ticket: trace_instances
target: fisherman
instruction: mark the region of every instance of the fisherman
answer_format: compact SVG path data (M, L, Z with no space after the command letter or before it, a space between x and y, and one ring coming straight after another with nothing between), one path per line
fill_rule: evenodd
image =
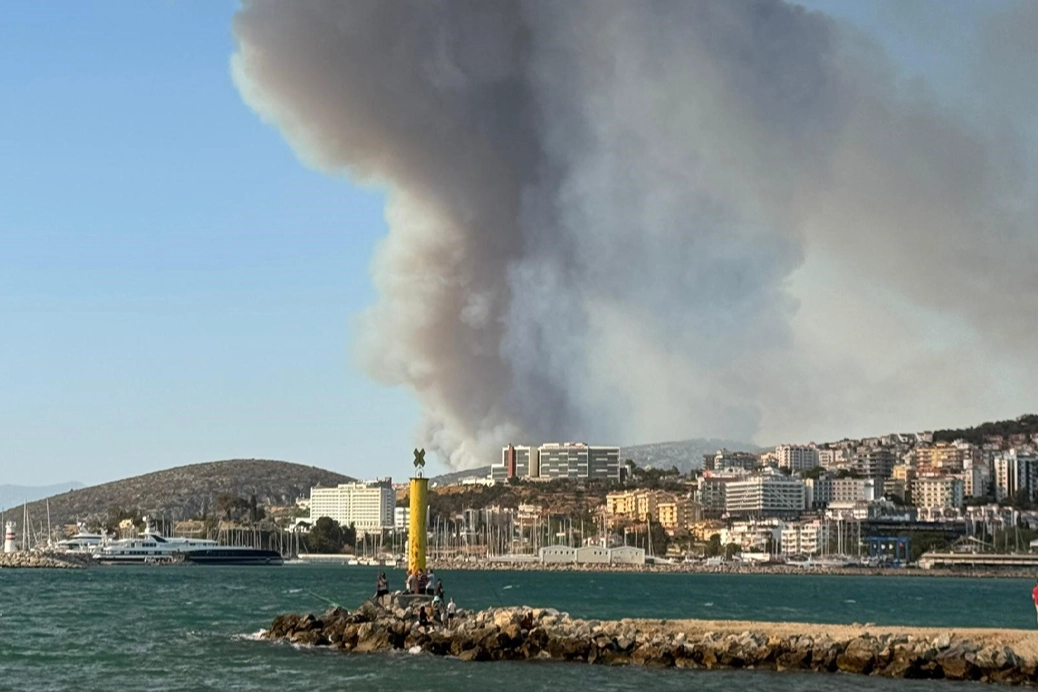
M452 596L447 604L446 609L447 625L450 626L453 624L453 620L456 613L457 607Z
M1038 613L1038 580L1036 580L1036 584L1032 591L1032 598L1036 608L1036 613Z
M389 595L388 580L385 572L381 572L378 576L377 581L375 600L382 606L385 596Z
M423 591L429 595L434 595L435 591L436 577L431 567L428 572L427 579L426 589L427 590Z

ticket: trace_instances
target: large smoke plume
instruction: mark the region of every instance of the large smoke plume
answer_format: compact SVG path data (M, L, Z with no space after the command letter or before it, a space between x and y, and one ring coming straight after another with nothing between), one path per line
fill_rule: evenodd
M740 438L806 436L857 420L895 428L992 412L1022 405L1032 370L1038 288L1036 225L1028 140L1009 112L996 119L960 117L920 82L902 79L875 46L823 14L774 0L496 2L372 0L332 2L246 0L235 18L234 76L248 104L281 129L307 163L387 187L389 232L372 263L379 299L357 322L359 358L374 376L413 389L425 413L421 439L455 467L489 462L502 442L561 438L627 442L705 435ZM1017 84L1017 112L1033 116L1032 85ZM1035 52L1023 39L1017 47L1033 65Z

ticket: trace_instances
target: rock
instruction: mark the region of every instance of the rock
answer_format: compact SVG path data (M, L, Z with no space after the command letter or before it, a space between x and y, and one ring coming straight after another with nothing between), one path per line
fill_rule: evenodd
M842 672L868 675L873 669L876 657L870 640L863 638L858 638L851 641L843 652L837 656L836 661L837 668Z
M523 640L523 631L518 624L511 624L501 629L501 634L505 637L504 642L504 646L507 648L511 648L519 646Z
M358 627L357 640L354 650L360 653L367 653L398 648L392 630L385 626L378 626L374 623L366 622Z
M776 665L776 670L780 671L787 670L804 670L810 667L811 655L810 649L795 648L777 656L775 661Z
M590 643L586 640L580 639L573 637L552 637L545 648L554 660L586 660L590 647Z
M630 661L636 664L645 665L649 667L669 667L673 665L674 660L672 654L658 646L650 644L646 644L639 647L630 655Z
M940 667L944 677L951 680L976 680L980 678L981 672L972 659L972 655L964 651L953 649L941 653L937 658L937 663Z
M458 659L464 661L482 661L489 660L489 657L484 649L478 647L474 647L462 651L457 655Z
M297 614L283 614L276 617L266 635L267 639L279 639L285 637L297 628L300 618Z
M518 612L511 610L500 610L494 613L492 621L495 626L502 629L510 625L519 623L521 616Z
M320 646L330 644L323 636L320 630L314 629L306 629L304 630L297 630L289 636L289 640L296 644L310 646Z

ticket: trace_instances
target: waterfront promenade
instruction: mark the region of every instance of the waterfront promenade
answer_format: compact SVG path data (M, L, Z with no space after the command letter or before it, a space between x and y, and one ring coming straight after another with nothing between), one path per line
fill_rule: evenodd
M1038 568L1010 567L985 568L973 567L964 567L933 569L923 569L915 567L840 567L824 566L806 567L782 564L726 563L719 565L707 565L699 563L649 564L562 563L519 562L488 559L472 562L466 561L430 560L429 564L437 570L482 571L624 573L697 574L721 574L859 576L914 577L1016 578L1038 579Z

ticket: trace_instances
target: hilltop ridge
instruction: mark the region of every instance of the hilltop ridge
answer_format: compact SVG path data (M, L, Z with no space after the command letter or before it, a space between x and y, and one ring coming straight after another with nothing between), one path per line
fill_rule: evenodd
M58 494L29 504L28 509L32 521L36 524L46 515L45 503L49 502L51 521L55 527L77 521L98 522L105 520L110 510L117 509L182 519L213 513L218 495L227 494L244 498L255 496L259 505L286 505L294 503L298 497L308 497L312 486L344 483L354 480L347 476L316 467L283 461L260 459L235 459L186 465Z

